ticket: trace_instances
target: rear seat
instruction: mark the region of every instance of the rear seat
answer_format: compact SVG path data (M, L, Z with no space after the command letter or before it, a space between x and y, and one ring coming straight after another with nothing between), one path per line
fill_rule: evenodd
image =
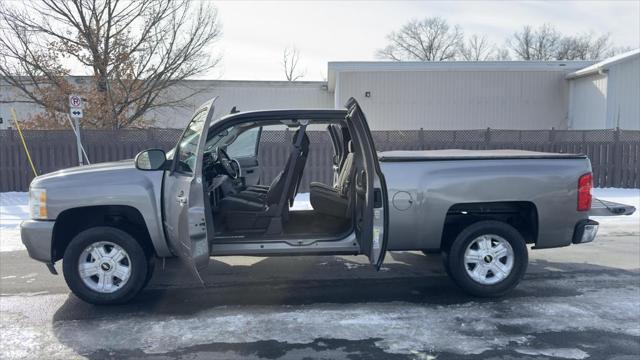
M346 218L350 218L350 193L351 185L354 174L354 159L353 146L351 141L348 142L348 152L341 170L335 188L318 182L312 182L310 185L310 201L313 209L321 213Z

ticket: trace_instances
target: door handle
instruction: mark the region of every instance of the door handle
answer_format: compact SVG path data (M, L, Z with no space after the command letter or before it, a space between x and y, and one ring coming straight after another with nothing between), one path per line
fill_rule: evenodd
M252 169L248 170L246 170L246 173L249 174L253 174L254 172L254 170Z
M375 188L374 191L374 208L381 208L383 207L382 190L379 188Z
M179 206L185 206L187 203L187 199L184 197L178 196L177 198L177 202Z

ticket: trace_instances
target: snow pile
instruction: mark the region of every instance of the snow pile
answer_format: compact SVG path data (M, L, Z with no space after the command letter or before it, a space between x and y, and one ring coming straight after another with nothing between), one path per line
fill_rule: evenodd
M28 193L24 192L7 192L5 193L0 193L0 252L11 251L24 250L24 246L21 241L20 236L20 231L19 227L21 222L29 218L28 199Z

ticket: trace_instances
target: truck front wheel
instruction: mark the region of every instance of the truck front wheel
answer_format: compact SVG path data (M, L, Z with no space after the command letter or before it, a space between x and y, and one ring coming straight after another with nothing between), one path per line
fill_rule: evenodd
M97 305L118 304L127 302L139 293L145 285L148 276L149 268L148 258L139 242L128 233L117 228L104 226L90 228L81 232L74 237L65 251L63 262L63 271L66 282L74 294L84 301Z
M517 230L508 224L497 221L480 221L472 224L460 232L452 244L445 259L448 272L456 284L472 295L484 297L496 297L501 296L512 290L520 281L525 274L528 263L528 255L525 240Z

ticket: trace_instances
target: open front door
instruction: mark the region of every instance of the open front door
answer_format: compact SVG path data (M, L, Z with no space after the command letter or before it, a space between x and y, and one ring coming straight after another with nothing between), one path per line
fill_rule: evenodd
M208 131L214 111L214 98L199 108L183 133L175 151L171 169L165 175L163 191L164 223L168 240L174 254L181 258L196 275L202 281L199 271L207 267L209 260L209 240L213 233L213 221L209 202L205 197L205 188L206 184L202 176L203 154Z
M346 105L348 112L346 120L350 131L353 143L356 148L355 198L356 233L361 252L369 257L371 263L379 270L383 262L387 248L388 208L386 183L380 168L372 136L364 114L354 98L350 98Z

